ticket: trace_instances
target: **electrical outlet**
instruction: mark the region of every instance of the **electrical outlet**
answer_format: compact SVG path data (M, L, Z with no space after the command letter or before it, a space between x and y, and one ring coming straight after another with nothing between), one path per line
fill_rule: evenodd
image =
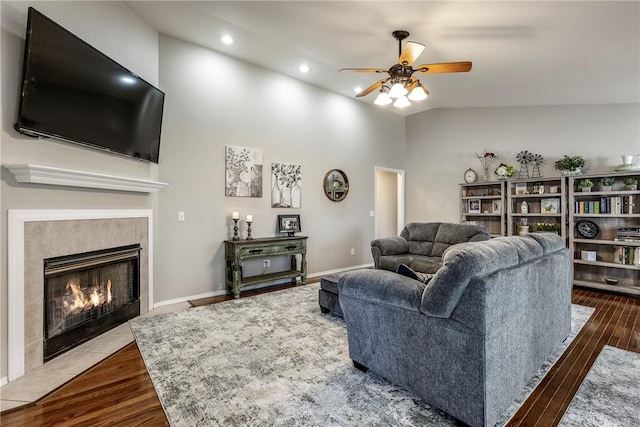
M354 254L355 256L355 248L351 248L350 254L353 256Z
M263 262L264 269L265 268L271 267L270 266L270 261L269 259L265 259Z
M185 221L185 213L183 211L179 211L178 214L178 221L181 221L179 222Z

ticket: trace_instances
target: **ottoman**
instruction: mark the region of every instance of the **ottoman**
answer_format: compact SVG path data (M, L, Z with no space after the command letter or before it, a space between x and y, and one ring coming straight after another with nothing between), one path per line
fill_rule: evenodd
M339 297L337 284L340 278L344 274L334 274L322 277L320 282L319 301L320 309L322 313L331 313L342 317L343 313L339 303Z

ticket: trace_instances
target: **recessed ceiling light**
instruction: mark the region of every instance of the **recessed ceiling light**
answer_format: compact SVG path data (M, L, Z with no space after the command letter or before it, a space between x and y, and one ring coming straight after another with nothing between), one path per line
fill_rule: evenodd
M310 71L310 66L306 64L301 64L298 68L299 71L303 73L306 73Z
M224 44L229 45L233 44L234 40L233 39L230 35L223 35L220 39Z
M355 94L362 92L362 88L359 86L358 86L354 88L354 93L357 93Z

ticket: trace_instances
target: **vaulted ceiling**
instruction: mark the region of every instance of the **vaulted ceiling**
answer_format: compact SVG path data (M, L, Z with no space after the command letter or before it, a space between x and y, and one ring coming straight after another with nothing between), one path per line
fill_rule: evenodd
M129 1L130 5L143 19L160 32L207 47L352 98L356 87L366 88L384 76L371 73L339 73L339 69L345 67L390 68L398 59L398 45L391 32L398 29L410 31L409 40L425 44L426 48L415 64L461 61L473 61L473 69L468 73L421 75L420 80L431 92L430 97L407 108L381 107L402 115L409 115L432 108L627 103L640 103L640 2L636 1L473 1L469 2L451 1L315 1ZM235 40L232 45L225 45L219 39L224 34L230 34ZM301 63L309 64L311 71L303 75L297 70ZM372 104L376 96L375 92L358 100Z

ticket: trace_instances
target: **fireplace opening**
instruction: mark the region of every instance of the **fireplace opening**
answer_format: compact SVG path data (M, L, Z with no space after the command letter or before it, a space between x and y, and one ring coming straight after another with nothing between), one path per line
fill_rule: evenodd
M140 276L139 272L140 244L46 259L44 261L44 363L61 354L115 327L140 314L139 285Z

